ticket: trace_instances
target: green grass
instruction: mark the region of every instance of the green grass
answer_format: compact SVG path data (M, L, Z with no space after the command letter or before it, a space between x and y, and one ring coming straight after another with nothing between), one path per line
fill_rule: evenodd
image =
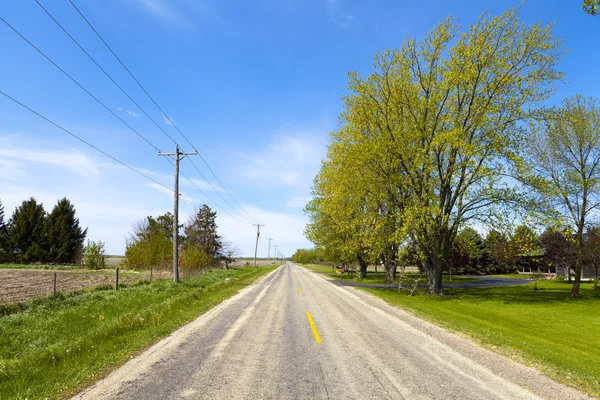
M68 395L110 372L111 368L124 362L132 355L233 295L259 277L271 271L275 267L263 267L213 271L178 284L165 280L139 284L116 291L110 290L98 290L81 294L68 295L62 294L56 301L49 298L34 300L25 312L15 313L0 317L0 399L28 399L60 398Z
M494 278L516 279L529 279L531 278L531 274L499 274L495 275L487 275L487 277Z
M592 283L582 283L580 299L570 299L571 284L553 281L539 281L539 291L533 291L533 284L491 288L475 288L447 290L447 295L442 297L419 295L412 297L389 290L363 289L396 306L407 309L442 326L467 334L486 346L494 348L504 354L534 365L554 379L596 396L600 396L600 292L594 293Z
M302 266L316 272L321 273L331 278L351 281L369 284L383 284L384 280L385 272L377 271L379 272L368 271L366 277L362 279L354 276L349 276L345 273L342 277L339 273L332 272L331 266L327 266L310 264L302 265ZM443 277L443 283L465 283L478 281L478 279L459 276L453 276L451 281L448 275ZM413 280L418 278L418 274L405 274L405 277L410 278L403 281L407 284L414 284ZM425 277L423 277L421 283L426 283Z

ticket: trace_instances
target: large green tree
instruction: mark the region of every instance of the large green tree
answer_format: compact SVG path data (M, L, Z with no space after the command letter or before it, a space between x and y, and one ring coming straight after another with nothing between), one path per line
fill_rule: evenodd
M75 215L75 206L66 198L62 198L55 206L52 211L48 216L45 224L48 248L48 261L58 263L71 263L75 262L75 258L78 251L82 249L85 238L87 234L87 229L84 230L80 227L79 220Z
M409 235L418 252L422 268L427 274L428 293L442 294L442 273L454 239L460 228L475 220L486 222L504 217L502 207L526 205L523 196L503 176L518 169L522 131L519 125L532 116L534 108L552 93L552 85L563 76L555 67L562 53L559 40L554 39L551 26L538 23L530 25L519 22L518 9L512 9L497 17L482 16L463 33L455 20L449 19L442 22L419 43L408 38L399 49L384 52L375 57L375 73L365 79L354 73L350 73L349 94L345 99L341 131L351 130L351 140L340 141L334 132L333 141L345 146L352 146L367 141L372 144L370 154L374 172L379 159L384 161L384 173L390 173L393 190L379 184L366 185L374 200L393 199L394 221L399 223L394 236ZM331 169L342 175L347 171L338 166Z
M37 202L33 197L22 202L21 206L17 207L14 211L8 231L11 247L17 262L21 262L25 263L46 261L48 242L45 228L46 214L42 204Z
M595 100L578 95L563 100L562 106L544 110L539 120L531 126L530 136L526 142L530 157L528 165L534 177L535 186L542 196L550 200L566 222L574 228L577 252L575 267L575 276L571 297L579 297L585 229L592 215L600 206L600 108Z

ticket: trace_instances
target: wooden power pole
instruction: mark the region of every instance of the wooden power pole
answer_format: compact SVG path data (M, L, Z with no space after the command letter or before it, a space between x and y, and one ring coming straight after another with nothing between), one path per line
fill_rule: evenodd
M275 240L272 238L268 238L267 240L269 241L268 256L268 260L270 260L270 253L271 241Z
M175 161L174 195L174 204L173 227L173 277L175 282L180 282L178 259L178 229L179 231L178 222L179 196L179 161L189 155L197 155L198 151L190 152L181 152L177 144L175 153L167 153L159 152L158 156L167 156L172 157Z
M256 262L258 244L260 233L260 227L265 225L261 224L252 224L257 227L257 231L256 242L254 258L254 267L257 267L257 260Z

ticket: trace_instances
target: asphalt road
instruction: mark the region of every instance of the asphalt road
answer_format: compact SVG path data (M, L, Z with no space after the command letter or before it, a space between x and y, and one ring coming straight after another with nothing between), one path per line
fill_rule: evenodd
M477 346L473 343L394 308L367 294L353 289L333 285L322 277L297 266L288 265L281 267L254 285L249 287L149 349L76 397L80 399L422 399L563 399L586 398L580 393L552 381L531 368L516 363Z

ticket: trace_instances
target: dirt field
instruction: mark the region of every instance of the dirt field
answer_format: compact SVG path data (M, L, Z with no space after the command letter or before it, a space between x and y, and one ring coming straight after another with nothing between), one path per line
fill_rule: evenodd
M49 270L23 269L0 269L0 304L23 301L51 294L53 290L53 276L55 271ZM80 270L73 271L57 271L57 291L64 292L110 284L114 286L114 272L109 270L98 271ZM149 272L138 272L127 271L120 274L118 282L126 284L149 279ZM153 271L153 279L170 277L170 271Z

